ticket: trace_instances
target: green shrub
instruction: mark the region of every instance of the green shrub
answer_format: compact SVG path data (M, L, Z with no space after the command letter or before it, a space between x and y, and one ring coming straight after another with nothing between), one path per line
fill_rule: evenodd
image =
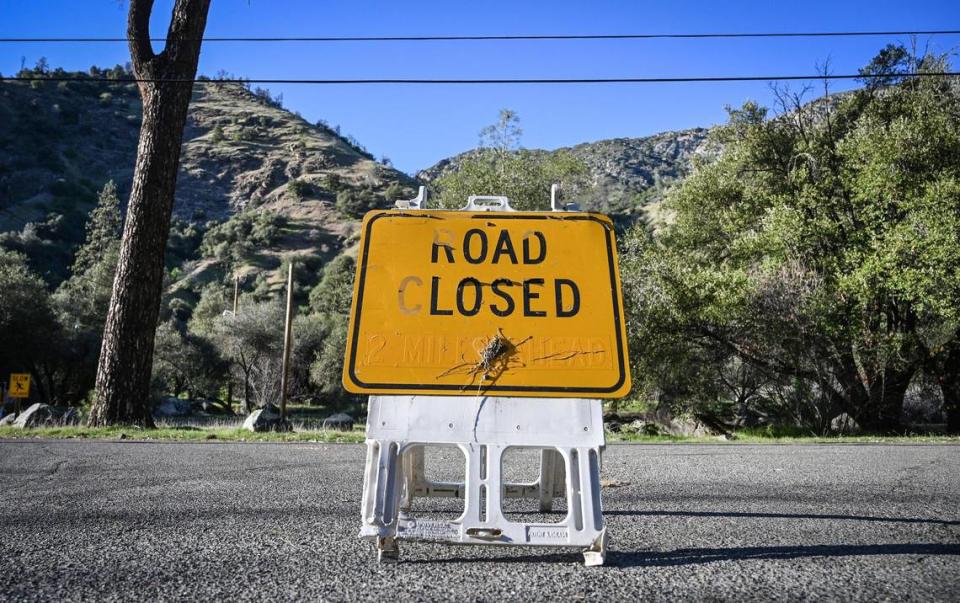
M334 192L338 192L344 189L344 184L340 176L334 173L330 173L325 176L323 182L323 187L327 190Z
M245 212L235 215L226 221L209 229L203 237L200 249L202 255L230 262L238 261L248 257L258 250L271 245L276 242L286 222L282 216L269 212Z
M313 187L307 182L296 179L290 181L287 185L288 192L297 200L301 200L313 193Z
M359 219L368 211L375 209L379 206L379 200L371 189L364 188L357 190L344 190L337 194L336 208L345 216Z
M401 199L414 196L409 191L398 182L394 180L383 193L386 200L392 203L399 199Z

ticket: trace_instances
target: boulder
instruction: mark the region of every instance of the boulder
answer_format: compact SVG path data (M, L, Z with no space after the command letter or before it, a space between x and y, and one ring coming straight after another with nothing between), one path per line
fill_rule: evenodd
M34 427L74 425L79 424L80 420L80 414L76 409L70 408L60 408L40 403L35 403L18 415L12 426L23 428L29 428Z
M663 431L667 434L675 436L692 437L702 437L714 435L718 435L705 424L701 421L695 418L686 416L672 418Z
M285 432L292 431L292 427L290 423L282 420L278 408L271 404L269 404L251 413L244 422L243 429L254 432Z
M184 400L172 397L165 397L153 408L153 415L156 417L181 417L190 415L192 412L192 403L188 400Z
M48 405L40 403L35 403L19 414L14 422L14 426L20 428L38 427L44 425L52 417L52 407Z
M350 415L343 413L338 413L324 419L321 426L325 429L329 429L347 431L352 431L354 426L355 421Z
M16 413L12 413L3 417L0 421L0 427L5 426L11 426L14 424L16 417Z
M847 413L841 413L841 414L833 418L830 423L830 429L832 433L848 435L856 434L860 432L860 425Z

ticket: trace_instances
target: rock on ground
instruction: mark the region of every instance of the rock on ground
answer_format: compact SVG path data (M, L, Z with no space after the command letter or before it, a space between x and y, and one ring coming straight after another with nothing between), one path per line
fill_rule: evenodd
M351 416L345 413L337 413L323 420L322 425L323 429L333 429L337 430L350 431L353 429L355 422Z
M21 428L26 428L50 426L55 426L76 425L80 423L80 414L75 408L62 408L40 403L35 403L18 415L12 425Z
M832 419L830 425L831 432L838 434L856 434L860 432L860 425L847 413L842 413Z
M253 412L244 421L243 428L253 432L267 432L271 431L282 432L292 431L292 428L288 422L282 420L279 410L276 406L269 404L264 407Z

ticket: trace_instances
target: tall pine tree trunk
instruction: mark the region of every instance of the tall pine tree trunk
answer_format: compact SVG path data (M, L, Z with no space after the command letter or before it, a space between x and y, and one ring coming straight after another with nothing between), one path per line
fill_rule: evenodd
M137 79L143 105L143 116L132 188L128 205L118 264L105 326L96 382L97 395L89 421L92 426L122 424L152 426L149 391L155 333L164 273L164 257L173 205L182 136L192 92L210 0L176 0L164 50L155 54L150 41L149 24L154 0L131 0L128 18L128 35L134 72Z

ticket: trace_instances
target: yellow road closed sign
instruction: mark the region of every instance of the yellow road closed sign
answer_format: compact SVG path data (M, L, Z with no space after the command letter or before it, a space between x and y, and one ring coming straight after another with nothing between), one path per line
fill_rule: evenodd
M355 393L461 395L491 394L505 396L613 398L625 396L631 389L621 288L612 223L606 216L590 213L415 211L390 210L369 212L363 220L343 377L345 389Z
M9 397L14 398L29 398L31 379L29 373L15 373L10 375Z

